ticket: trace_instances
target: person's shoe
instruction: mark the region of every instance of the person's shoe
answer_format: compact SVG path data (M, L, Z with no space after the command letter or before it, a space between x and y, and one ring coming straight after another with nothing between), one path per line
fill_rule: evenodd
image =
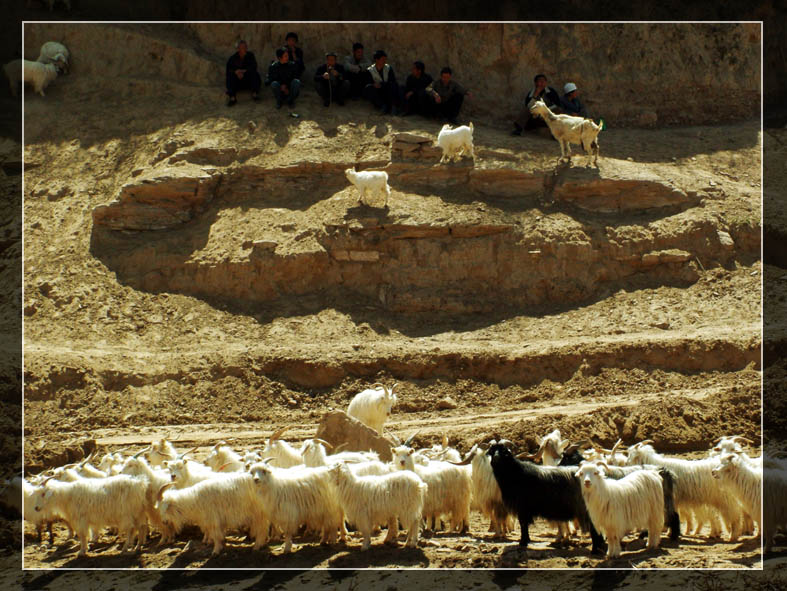
M344 99L337 99L336 102L338 105L343 106L345 105L345 103Z
M522 128L518 128L520 127L516 128L511 132L512 137L513 136L521 136L522 132Z
M280 109L282 106L282 101L280 100L276 100L276 104L275 107L276 109Z
M227 103L226 103L228 107L234 106L237 102L237 101L236 97L232 96L227 99Z
M383 109L383 113L386 114L391 114L391 110L393 109L389 106L384 106Z
M293 105L294 107L294 99L288 99L287 102L288 105L292 107Z
M330 103L329 100L324 100L323 103L324 107L329 107Z
M253 93L252 96L253 101L256 103L260 102L260 97L257 93Z

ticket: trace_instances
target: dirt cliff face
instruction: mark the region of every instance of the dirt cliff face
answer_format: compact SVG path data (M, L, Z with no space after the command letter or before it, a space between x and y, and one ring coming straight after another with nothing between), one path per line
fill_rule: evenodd
M378 48L385 49L402 85L415 60L423 60L434 77L445 64L453 69L455 79L470 89L474 97L466 102L467 117L504 125L516 115L536 73L544 73L560 94L566 81L576 83L592 117L603 117L610 126L618 127L713 123L748 118L760 113L760 24L374 24L233 24L188 24L185 36L180 25L93 26L75 25L38 25L27 27L25 38L25 57L34 60L43 41L61 39L74 53L72 73L117 77L160 78L160 85L136 84L132 95L158 92L169 85L182 83L222 89L225 63L238 39L245 38L264 72L290 28L297 32L305 55L307 86L327 50L346 56L355 40L363 43L368 57Z

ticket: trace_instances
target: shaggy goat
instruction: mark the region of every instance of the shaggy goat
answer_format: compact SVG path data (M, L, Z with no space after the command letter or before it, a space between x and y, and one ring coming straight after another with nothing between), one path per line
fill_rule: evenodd
M661 477L654 471L646 470L635 471L618 480L606 478L606 465L602 463L593 463L587 462L578 469L575 476L582 482L582 493L592 522L596 529L605 536L608 545L607 558L619 557L621 552L621 539L629 531L636 528L648 528L648 549L658 548L664 521L664 501Z
M392 408L398 400L394 391L398 384L393 384L390 389L377 382L369 389L364 390L354 396L349 405L347 412L348 416L355 418L381 435L383 434L383 427L386 420L390 417Z

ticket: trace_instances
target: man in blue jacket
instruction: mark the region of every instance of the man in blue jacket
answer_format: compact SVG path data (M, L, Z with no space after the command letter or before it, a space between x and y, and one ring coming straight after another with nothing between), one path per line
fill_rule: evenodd
M238 90L246 89L251 90L253 99L255 102L259 100L258 94L261 83L261 79L257 69L257 63L254 54L248 51L246 41L242 40L237 43L237 51L229 58L226 68L226 93L228 96L227 106L234 106L237 102L236 94Z

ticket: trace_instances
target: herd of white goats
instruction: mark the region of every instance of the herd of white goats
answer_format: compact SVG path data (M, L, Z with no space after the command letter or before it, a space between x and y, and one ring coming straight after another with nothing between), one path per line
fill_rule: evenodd
M384 544L397 544L400 523L406 530L406 547L416 546L420 529L433 530L445 521L450 532L468 533L470 510L479 511L491 521L489 530L504 538L520 522L522 546L530 543L528 527L537 516L553 522L560 543L583 531L591 534L594 552L602 552L606 540L608 557L620 556L622 537L632 531L647 530L649 548L658 547L663 530L669 525L673 540L682 532L699 535L708 524L710 538L720 537L724 526L731 542L758 529L764 536L766 551L770 550L776 529L787 526L787 462L778 456L750 457L741 446L748 441L738 436L721 437L714 443L707 458L692 460L673 458L658 453L648 440L624 448L619 442L609 451L587 440L571 444L556 430L541 438L537 452L516 454L515 445L507 440L475 444L464 456L446 443L421 450L412 447L413 435L403 442L392 436L392 462L383 462L372 451L340 451L321 439L307 439L298 447L282 439L284 427L271 435L261 450L240 452L219 441L202 461L186 458L198 447L181 453L165 438L125 458L121 451L91 457L26 479L19 477L6 482L3 496L36 527L40 544L45 526L53 543L52 522L63 521L79 540L81 556L104 528L113 527L125 538L124 552L144 546L151 528L160 532L160 545L170 543L185 525L196 525L203 533L203 542L212 543L214 556L222 551L227 530L246 531L257 549L274 539L283 541L283 553L291 552L293 537L302 532L317 532L323 545L346 541L348 524L363 536L362 550L369 549L374 531L387 526ZM354 396L346 413L381 435L396 400L395 389L376 384Z

